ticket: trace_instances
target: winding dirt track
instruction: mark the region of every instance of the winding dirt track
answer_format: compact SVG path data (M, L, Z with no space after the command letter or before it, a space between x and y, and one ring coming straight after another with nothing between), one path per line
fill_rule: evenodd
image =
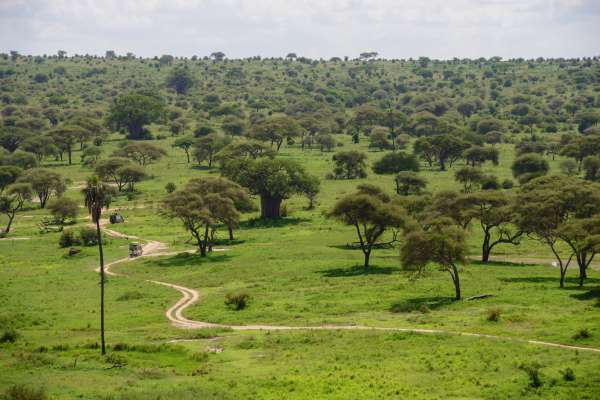
M600 353L600 348L567 345L558 343L485 334L434 329L405 328L391 327L379 327L360 325L328 325L306 326L262 325L239 325L219 324L188 319L183 314L186 309L200 301L200 295L197 290L161 281L147 280L152 283L165 286L179 291L183 296L164 313L174 326L183 329L225 328L237 331L253 331L257 330L274 331L302 330L309 331L336 330L352 330L398 332L462 336L499 340L581 351ZM183 252L166 252L167 245L157 241L146 241L143 247L143 255L136 258L125 258L117 260L105 265L105 273L110 276L127 276L123 274L112 272L111 267L143 257L150 257L176 255ZM139 239L138 237L126 235L110 229L102 228L108 236L132 239ZM189 250L184 252L192 253L196 250Z

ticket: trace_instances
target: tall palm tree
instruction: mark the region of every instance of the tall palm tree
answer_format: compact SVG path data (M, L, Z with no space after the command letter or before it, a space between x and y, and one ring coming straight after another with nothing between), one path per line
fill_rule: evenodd
M96 175L88 178L86 186L82 191L84 197L84 201L92 220L96 225L100 264L100 285L101 291L100 295L101 333L101 350L103 355L106 354L105 341L104 306L104 286L105 280L104 261L102 241L100 225L100 220L103 208L109 207L114 190L106 184L102 183Z

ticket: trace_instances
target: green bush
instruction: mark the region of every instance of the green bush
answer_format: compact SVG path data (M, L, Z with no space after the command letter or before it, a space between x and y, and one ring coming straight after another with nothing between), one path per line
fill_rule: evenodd
M71 246L79 245L80 243L79 239L76 237L75 233L71 230L64 230L61 235L59 239L59 246L62 248L73 247Z
M582 328L577 331L573 337L573 339L578 340L582 339L586 339L590 337L591 335L588 329L586 328Z
M226 295L225 304L231 307L236 310L241 310L245 308L249 299L249 295L245 293L230 293Z
M14 343L17 339L19 335L17 331L12 328L5 328L0 336L0 343Z
M564 371L561 371L563 375L563 379L566 381L573 381L575 380L575 376L574 371L570 368L567 367Z
M497 308L492 308L487 311L487 315L486 319L491 322L498 322L500 318L501 314L501 310Z
M80 237L81 243L85 246L93 246L98 244L98 241L96 229L89 227L82 227L80 230Z
M33 388L20 384L11 386L5 393L3 398L6 400L44 400L48 399L46 392L43 388Z

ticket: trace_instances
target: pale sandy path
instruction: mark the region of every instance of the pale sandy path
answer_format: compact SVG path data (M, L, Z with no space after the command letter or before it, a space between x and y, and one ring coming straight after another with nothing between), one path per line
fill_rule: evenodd
M184 329L226 328L236 331L295 331L299 330L312 331L335 330L350 330L396 332L464 336L506 341L581 351L600 353L600 348L577 346L529 339L525 339L478 333L431 329L388 327L379 327L360 325L326 325L304 326L268 325L261 324L241 325L220 324L188 319L183 315L186 309L199 302L201 296L197 290L174 284L160 281L148 280L148 282L168 287L179 291L183 296L165 312L165 316L176 327ZM135 258L125 258L117 260L105 265L105 274L112 276L124 276L126 275L111 271L112 266L145 257L167 256L180 254L184 252L194 253L195 249L181 252L169 252L163 251L168 247L164 243L156 241L147 241L143 246L143 255ZM103 228L108 235L116 237L140 239L134 236L128 236L115 231ZM226 249L214 249L222 251Z

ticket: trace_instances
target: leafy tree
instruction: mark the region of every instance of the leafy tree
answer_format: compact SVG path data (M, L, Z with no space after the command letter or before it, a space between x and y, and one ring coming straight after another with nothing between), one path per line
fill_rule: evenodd
M271 147L276 146L278 152L285 138L291 138L300 136L302 129L301 125L294 119L285 115L275 115L255 125L253 129L252 135L255 139L271 143Z
M186 188L203 195L208 195L211 193L218 193L219 195L232 201L237 213L228 208L223 210L228 212L222 212L217 215L217 220L227 226L229 235L229 240L234 240L233 229L239 224L239 213L247 213L255 210L256 208L246 189L228 179L216 177L208 177L204 178L196 178L189 181Z
M162 120L165 109L164 101L158 96L135 92L119 96L110 107L108 118L108 124L114 128L118 129L125 128L128 133L128 138L134 140L147 138L151 135L144 127L148 124Z
M587 156L583 161L583 168L585 172L585 180L596 181L600 180L600 156Z
M3 194L0 194L0 213L5 214L9 218L6 226L0 235L2 238L10 232L12 224L18 211L22 209L26 201L30 201L33 193L30 185L26 183L15 183L7 187L7 188Z
M421 194L427 185L427 181L423 177L419 176L416 172L410 171L402 171L397 174L394 180L396 188L396 193L403 196L416 195Z
M420 168L419 162L414 155L403 152L398 152L394 153L389 153L384 156L373 164L373 171L377 174L391 174L403 171L411 171L418 172Z
M135 191L135 183L139 182L143 180L148 177L142 166L136 165L127 164L117 169L116 174L120 180L123 184L127 184L129 193Z
M367 177L366 166L367 155L365 153L355 150L348 151L337 152L332 158L335 164L334 175L337 179L350 179L363 178Z
M101 351L102 355L106 355L105 334L105 305L104 296L105 278L104 259L102 238L100 224L102 209L109 207L114 193L112 188L102 183L98 177L92 176L86 181L86 186L82 191L84 198L84 204L90 214L92 221L96 226L96 233L99 252L100 274L100 311L101 333Z
M455 300L461 300L461 288L459 272L459 265L467 263L467 248L464 230L454 225L445 218L426 221L422 227L414 229L407 234L400 251L400 256L401 262L404 268L416 269L420 271L424 269L428 264L433 263L437 264L450 273L455 289Z
M40 208L44 208L49 198L53 195L60 197L65 192L66 188L65 181L61 175L51 170L42 168L36 168L25 171L19 178L18 181L29 184L34 192L37 194L40 204Z
M16 182L17 178L23 173L23 169L19 167L11 165L5 166L0 166L0 196L6 187Z
M389 109L380 115L380 120L381 124L389 129L390 136L394 150L396 150L397 139L399 135L399 130L406 128L408 124L408 120L407 116L403 113L399 111L393 109Z
M226 146L228 142L223 136L214 133L197 139L194 145L193 152L194 157L200 165L203 161L207 161L209 169L211 168L216 154Z
M466 150L463 155L467 163L474 167L482 164L488 161L492 162L494 166L499 164L499 153L498 149L491 147L476 146L472 146Z
M185 153L187 158L187 162L189 165L190 161L190 149L191 149L195 142L194 138L188 136L184 136L175 140L172 146L178 148L182 149Z
M0 165L15 166L19 167L23 169L30 169L36 167L38 164L37 157L33 154L25 151L17 150L13 153L3 156L0 152Z
M201 256L206 257L211 245L213 236L211 230L218 221L225 221L229 224L237 223L239 219L239 212L236 208L233 200L213 188L209 186L206 191L197 190L199 186L202 187L201 181L197 181L191 186L186 186L184 189L176 191L170 194L163 200L161 208L161 214L169 218L178 218L195 239Z
M359 185L356 193L344 197L338 201L330 212L328 216L339 220L345 224L354 226L355 227L361 249L364 255L364 266L366 270L369 266L370 256L372 251L384 232L388 229L402 226L406 221L406 213L402 208L393 202L390 197L379 188L372 185Z
M516 225L530 236L548 246L554 255L560 268L560 287L564 287L564 279L570 263L574 258L579 267L579 283L581 287L587 276L587 270L600 247L600 187L596 184L571 177L559 176L545 176L530 181L521 188L515 204L516 220Z
M97 163L95 168L95 172L100 179L105 182L107 181L111 181L118 187L118 191L122 191L123 188L126 183L125 177L120 173L124 170L121 169L131 164L131 161L128 159L120 157L113 157L105 160L101 160Z
M246 129L246 124L244 120L234 115L227 115L223 120L221 124L221 129L227 134L231 136L241 136L245 133Z
M238 173L236 177L237 182L248 189L252 194L260 196L261 202L261 218L280 218L280 210L282 201L295 194L307 193L307 187L310 183L310 176L301 165L294 161L290 160L286 160L263 158L261 159L248 161Z
M486 264L494 247L500 244L506 244L519 245L521 237L523 236L523 231L514 227L515 215L513 209L514 202L512 198L503 193L485 191L469 194L464 198L463 203L469 214L479 221L483 232L482 255L481 261Z
M573 158L578 164L578 170L581 171L583 161L587 156L600 155L600 136L590 135L591 136L577 137L568 141L563 147L560 152L560 154L566 157Z
M575 119L578 124L578 128L579 132L583 133L589 128L594 126L600 123L600 112L593 110L589 110L587 111L583 111L576 114Z
M65 125L57 128L50 132L49 135L51 136L58 147L67 152L69 165L72 165L72 157L73 145L78 142L82 130L86 130L84 128L74 125Z
M31 137L31 133L25 129L14 127L9 126L0 127L0 146L5 149L12 153L17 150L22 142Z
M485 176L483 172L480 168L467 166L459 169L455 172L455 180L463 185L463 193L470 193L474 190L474 186L481 184Z
M23 150L35 154L39 163L40 162L47 156L55 155L59 152L57 147L55 143L55 139L49 135L40 135L36 136L30 137L23 141L20 147Z
M526 183L530 180L547 174L549 170L549 163L539 155L534 153L529 153L519 156L513 163L511 168L514 176L516 178L522 183Z
M484 135L490 132L497 131L502 132L504 129L504 124L499 120L495 118L484 118L479 120L477 124L477 132Z
M64 197L59 197L49 202L48 209L51 213L55 221L62 225L68 219L75 221L77 217L79 210L79 206L78 202L70 198Z
M177 67L172 70L168 76L166 81L167 87L171 88L175 90L177 94L184 95L193 87L195 83L195 79L190 71L187 67Z
M369 148L377 148L381 151L393 148L393 144L388 140L389 132L387 128L379 127L374 127L371 132L369 139Z
M167 155L166 151L162 148L150 143L142 142L135 143L129 143L120 149L116 150L113 154L114 157L122 157L131 159L143 166L159 160L164 156Z
M422 158L431 166L435 163L438 163L441 171L446 170L446 166L448 163L451 167L453 163L462 156L464 150L468 148L468 144L461 139L455 136L447 134L438 135L423 137L416 140L413 147L413 150L416 155Z
M329 134L320 134L315 137L315 140L318 145L319 144L321 152L326 151L331 151L336 145L336 141L333 135Z

